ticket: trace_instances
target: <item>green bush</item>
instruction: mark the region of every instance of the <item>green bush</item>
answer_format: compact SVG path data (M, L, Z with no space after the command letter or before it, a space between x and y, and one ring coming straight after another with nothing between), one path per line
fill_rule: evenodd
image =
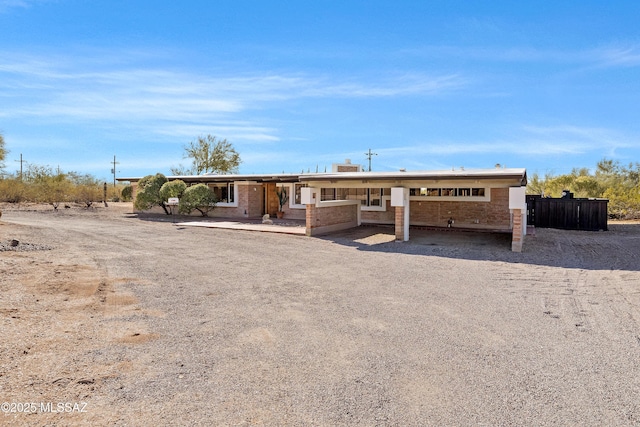
M160 190L164 184L169 180L161 173L157 173L156 175L148 175L142 178L139 182L134 207L139 210L148 210L155 206L161 206L168 216L169 212L160 194Z
M127 185L122 189L121 196L122 200L126 202L128 202L132 200L133 194L133 188L131 185Z
M180 200L179 208L179 212L188 214L195 210L199 211L202 215L204 217L208 216L208 213L215 208L217 200L215 193L205 184L197 184L186 189L183 194Z

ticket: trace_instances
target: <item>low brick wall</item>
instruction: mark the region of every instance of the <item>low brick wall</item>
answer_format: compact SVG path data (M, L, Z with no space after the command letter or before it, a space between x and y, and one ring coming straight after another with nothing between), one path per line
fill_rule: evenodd
M306 216L306 209L294 208L290 208L287 203L287 205L283 207L284 217L284 219L288 219L305 220Z
M358 226L358 212L359 206L356 202L352 204L345 205L321 207L319 208L314 205L307 205L306 212L306 232L308 236L312 236L351 228Z

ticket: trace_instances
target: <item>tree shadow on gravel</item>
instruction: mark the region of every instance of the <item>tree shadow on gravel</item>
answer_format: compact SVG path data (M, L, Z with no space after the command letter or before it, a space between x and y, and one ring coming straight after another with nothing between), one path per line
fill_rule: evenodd
M393 226L364 226L322 236L318 238L363 251L381 252L471 260L490 261L593 270L619 270L640 271L640 224L614 224L609 226L609 231L601 232L549 229L536 229L534 236L526 236L523 251L519 253L511 251L511 233L494 233L463 230L429 230L411 229L409 242L395 242Z

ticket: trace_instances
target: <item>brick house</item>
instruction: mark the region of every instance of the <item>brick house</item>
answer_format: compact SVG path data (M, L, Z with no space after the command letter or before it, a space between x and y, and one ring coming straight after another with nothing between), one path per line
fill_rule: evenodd
M507 232L512 233L512 250L521 252L523 237L526 231L526 216L525 189L527 178L525 169L502 168L469 170L434 171L364 172L360 165L346 163L333 165L331 172L309 174L278 174L170 176L168 180L181 179L188 184L205 183L216 192L219 201L211 216L230 218L258 218L267 213L274 216L278 208L276 189L285 188L290 198L283 208L285 218L305 220L307 235L311 236L356 227L362 224L385 224L394 225L397 240L409 240L409 226L452 227ZM139 178L122 179L130 182L135 187Z

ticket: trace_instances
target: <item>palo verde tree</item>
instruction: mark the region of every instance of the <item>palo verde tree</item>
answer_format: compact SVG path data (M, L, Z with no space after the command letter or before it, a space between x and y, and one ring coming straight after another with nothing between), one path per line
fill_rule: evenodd
M186 169L182 166L171 169L172 173L179 175L210 173L225 174L236 173L241 162L240 155L237 153L232 144L225 139L221 140L217 140L215 136L208 135L205 138L201 136L184 147L185 151L184 158L188 158L192 159L192 165L190 169Z
M138 183L138 189L134 203L134 207L139 210L148 210L155 206L161 206L168 216L169 212L165 203L166 200L161 197L160 190L164 184L168 181L165 175L158 173L155 175L148 175L142 178Z
M197 184L186 189L183 194L179 204L179 212L188 214L195 210L199 211L202 215L204 217L208 216L208 213L215 208L217 200L216 196L212 189L205 184Z

